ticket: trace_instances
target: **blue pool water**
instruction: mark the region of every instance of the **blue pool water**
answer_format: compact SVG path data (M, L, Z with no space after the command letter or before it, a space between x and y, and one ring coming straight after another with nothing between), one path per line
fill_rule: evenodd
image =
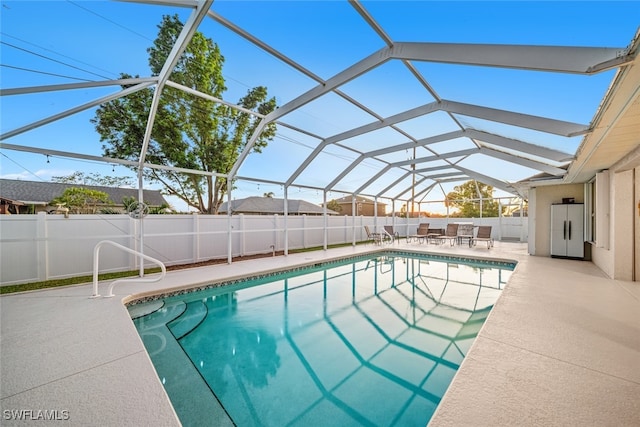
M180 419L184 425L290 426L426 426L512 271L515 264L390 253L335 262L169 297L129 306L130 313Z

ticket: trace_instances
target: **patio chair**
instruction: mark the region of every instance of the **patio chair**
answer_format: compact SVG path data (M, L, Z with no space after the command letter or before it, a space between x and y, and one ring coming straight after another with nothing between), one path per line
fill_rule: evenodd
M386 235L382 237L387 237L387 236L391 239L391 243L393 243L397 238L399 244L399 233L396 231L394 231L394 227L385 225L383 228Z
M476 237L473 238L473 245L475 246L478 241L485 241L487 244L487 248L490 249L494 244L493 238L491 236L492 226L479 226L477 232Z
M411 235L407 235L407 242L409 243L412 239L416 241L420 241L422 238L422 242L426 239L429 231L429 223L420 223L417 229L417 230L416 234Z
M441 244L448 240L452 246L457 242L458 238L458 224L447 224L446 230L444 235L437 237Z
M364 227L368 240L376 244L382 244L383 239L383 235L381 233L373 232L370 231L369 226L364 225Z
M458 235L457 243L462 244L466 239L466 243L471 247L473 242L474 234L474 228L473 224L458 224L457 237Z

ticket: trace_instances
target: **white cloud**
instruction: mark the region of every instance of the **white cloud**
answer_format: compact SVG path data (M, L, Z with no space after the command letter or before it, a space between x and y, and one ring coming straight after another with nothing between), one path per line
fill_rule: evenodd
M0 174L0 178L5 179L21 180L30 181L50 181L52 176L66 176L71 174L75 171L66 169L41 169L34 172L27 171L23 171L18 173L14 173Z

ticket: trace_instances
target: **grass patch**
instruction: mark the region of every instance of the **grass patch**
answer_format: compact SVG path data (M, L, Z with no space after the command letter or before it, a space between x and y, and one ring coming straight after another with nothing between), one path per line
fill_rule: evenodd
M322 247L324 246L316 246L318 247L314 247L299 249L290 249L289 252L290 254L299 253L311 252L325 249ZM344 243L340 244L328 245L327 249L331 249L338 248L352 246L352 243ZM364 244L368 243L367 241L364 241L360 242L356 242L356 245Z
M13 285L9 285L0 287L0 294L6 294L44 289L66 286L89 283L92 283L93 279L93 275L89 275L85 276L81 276L37 282ZM98 277L99 281L116 279L120 278L137 276L139 272L136 270L134 271L116 272L100 274ZM145 269L145 274L153 274L161 271L160 268L152 268L148 269Z
M82 276L21 284L2 286L0 288L0 294L6 294L67 286L81 284L92 283L93 279L92 275ZM133 277L138 275L138 270L133 271L117 272L98 274L99 281L105 281L128 277ZM311 252L324 249L321 246L307 248L301 249L289 250L289 254ZM182 268L186 268L207 265L207 262L166 267L168 271ZM271 257L271 253L264 254L252 257L239 257L233 259L236 261L241 261L245 259L260 257ZM340 244L328 245L328 249L352 246L351 242ZM145 274L153 274L161 271L160 268L155 268L145 269ZM211 260L211 264L227 262L224 260ZM357 245L369 243L366 241L356 243Z

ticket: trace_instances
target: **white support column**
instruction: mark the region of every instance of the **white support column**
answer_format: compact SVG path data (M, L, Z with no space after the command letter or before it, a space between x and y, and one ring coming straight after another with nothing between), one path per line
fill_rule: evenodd
M273 234L273 246L274 247L270 248L274 254L276 250L278 250L279 246L279 232L280 234L279 228L280 230L279 223L279 216L278 214L274 214L274 218L273 225L274 223Z
M500 241L502 240L503 228L503 221L502 208L502 204L501 200L499 200L498 219L498 240Z
M378 227L378 198L376 195L374 198L374 232L379 232Z
M284 255L287 256L288 254L289 230L288 229L288 187L284 185Z
M137 229L135 224L135 220L128 216L127 227L127 246L136 249L137 247ZM127 267L131 271L136 269L136 259L135 255L131 254L128 258L128 262Z
M324 250L328 250L328 230L327 199L327 191L323 189L323 206L324 228L324 242L323 246Z
M356 205L357 207L356 201L356 197L353 193L352 196L352 217L353 231L352 246L355 246L357 241L357 236L356 238L357 233L356 224Z
M36 234L37 260L37 276L39 280L44 281L49 279L48 256L48 248L49 244L48 240L47 219L47 212L39 212L37 215L37 230Z
M394 231L396 231L395 229L396 223L395 206L395 199L392 199L392 225L394 229Z
M139 277L144 277L144 257L143 259L144 251L144 217L145 215L141 213L137 221L138 223L138 233L139 246L137 250L140 254L139 258ZM142 172L143 168L142 163L139 167L138 178L138 203L144 203L143 196L143 176Z
M308 248L307 243L307 216L306 214L302 216L302 244L304 249Z
M343 225L344 239L343 237L345 244L348 240L348 236L349 232L348 230L349 226L348 217L345 215L343 218Z
M238 231L240 243L240 256L245 256L246 254L246 229L245 216L242 212L236 217L238 217L239 229Z
M227 204L228 202L227 211L227 260L228 264L232 264L232 207L233 209L232 202L232 186L229 178L227 178Z
M520 201L520 242L524 242L525 241L525 237L524 216L524 199L521 198Z

